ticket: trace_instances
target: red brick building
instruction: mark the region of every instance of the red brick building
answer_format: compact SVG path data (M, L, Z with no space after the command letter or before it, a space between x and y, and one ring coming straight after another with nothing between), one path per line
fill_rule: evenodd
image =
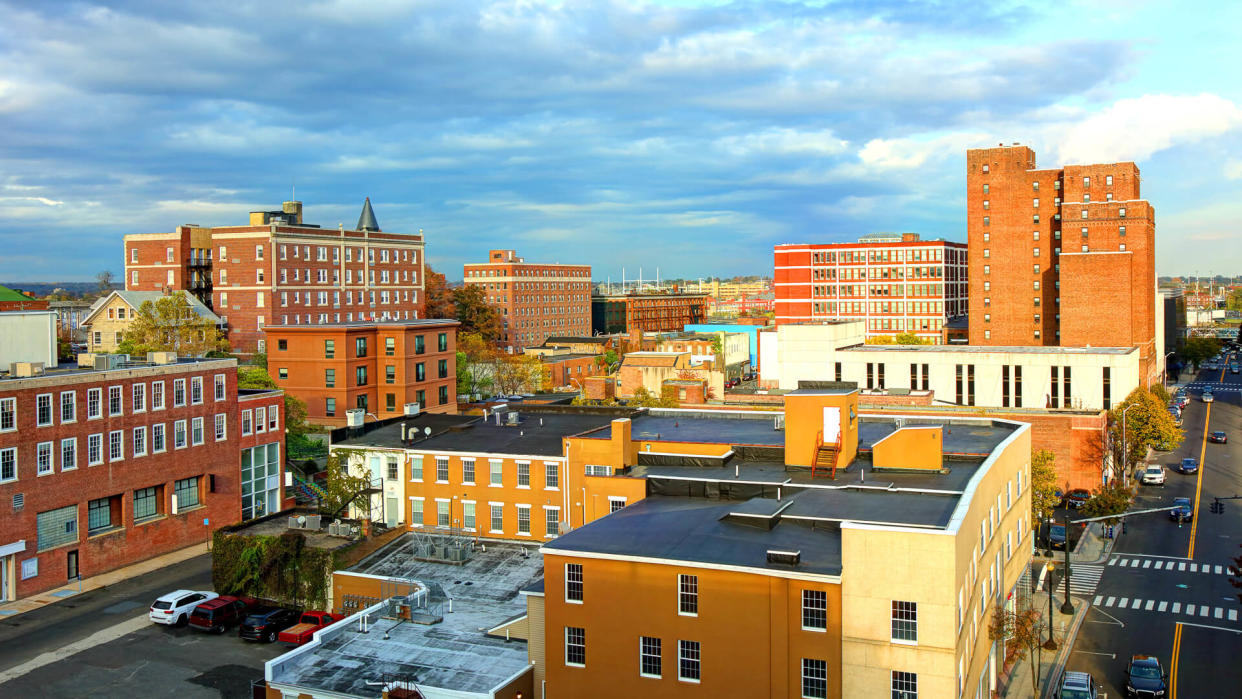
M316 325L282 325L266 327L269 372L279 387L306 402L309 422L337 426L346 425L346 409L361 408L379 419L402 415L407 403L417 403L421 411L452 413L456 411L456 320L420 320L362 321Z
M561 335L590 335L591 315L591 267L587 265L528 263L513 250L490 250L488 262L463 265L464 283L478 285L484 289L488 301L500 313L503 326L501 344L512 350L541 345L547 337Z
M423 308L423 236L381 232L368 198L355 230L325 229L302 221L302 202L285 202L279 211L251 211L249 225L212 227L182 226L170 234L142 234L125 236L126 290L187 289L200 297L225 323L234 352L245 354L265 351L263 329L267 324L312 325L382 319L419 319Z
M239 398L235 359L179 360L169 353L157 353L151 362L120 362L120 355L86 355L98 364L39 372L31 369L0 379L0 558L0 601L16 599L207 540L214 529L283 506L283 394L278 391L249 392ZM251 421L239 420L239 404Z
M13 311L40 310L49 310L49 304L47 300L36 299L26 293L17 291L0 285L0 312Z
M598 334L632 334L636 332L661 332L682 331L685 325L703 322L710 297L705 294L673 293L635 293L611 295L596 295L591 298L591 330Z
M865 320L866 337L891 336L908 332L935 343L941 342L941 329L949 319L967 314L967 245L943 240L921 240L916 233L881 234L862 236L857 243L815 244L785 244L774 246L775 323L779 324L818 322L830 320Z
M970 278L969 342L973 345L1022 345L1139 347L1145 384L1159 376L1155 332L1154 209L1141 197L1139 168L1132 162L1037 169L1033 149L1016 145L967 151L967 202Z

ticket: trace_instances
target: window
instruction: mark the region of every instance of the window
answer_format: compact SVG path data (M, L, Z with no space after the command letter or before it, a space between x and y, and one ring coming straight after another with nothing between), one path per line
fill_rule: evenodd
M204 421L203 417L194 417L191 422L191 443L196 446L204 444Z
M324 357L329 359L334 358L335 354L335 344L334 340L324 340Z
M91 466L103 463L102 448L102 433L88 435L88 465Z
M335 385L335 369L328 368L330 369L325 369L325 387L329 388L333 388Z
M624 508L627 502L626 498L613 496L609 496L609 512L610 514Z
M437 343L438 351L443 352L448 351L448 337L447 333L439 333Z
M567 666L585 667L585 629L580 627L571 627L567 626L565 629L565 662Z
M363 386L367 385L367 367L363 366L358 366L355 370L356 386Z
M109 461L115 461L123 459L124 455L123 440L123 430L116 430L109 433Z
M1118 209L1118 216L1123 219L1126 215L1126 208L1123 207Z
M802 698L807 699L827 699L827 660L802 658Z
M581 564L568 563L565 567L565 598L567 602L583 602L584 583L583 574L583 568Z
M464 457L461 461L463 474L462 476L463 484L468 485L473 485L475 482L475 460L472 458L468 459Z
M132 437L133 441L133 454L135 457L147 455L147 428L143 426L134 428L133 429Z
M425 380L425 364L421 362L415 365L415 377L416 381L420 382Z
M393 456L388 456L386 460L386 476L388 480L397 480L399 476L399 466L397 457Z
M469 531L474 531L476 528L476 503L473 501L463 501L463 528Z
M16 431L16 398L6 398L0 399L0 432Z
M151 425L151 449L152 453L160 453L166 451L165 426L162 422Z
M66 391L60 393L61 405L61 414L60 423L71 423L76 421L76 391ZM142 385L136 383L136 387Z
M395 366L391 365L387 365L385 368L385 382L388 384L395 384L396 376L396 370Z
M449 480L449 458L442 456L435 457L436 465L436 482L441 483L447 483Z
M191 403L196 405L203 403L203 377L199 376L191 378Z
M52 398L52 394L43 394L37 396L36 400L37 414L37 425L41 427L53 424Z
M1106 175L1105 182L1106 186L1112 186L1113 184L1113 176L1111 175Z
M503 505L498 503L490 503L490 524L492 533L503 533Z
M437 366L438 378L444 379L448 377L448 363L446 359L442 359L438 361Z
M827 630L826 612L827 606L826 591L802 590L802 629L807 630Z
M490 470L490 479L489 484L492 486L502 486L503 468L503 462L499 460L489 460Z
M699 683L701 677L701 664L700 643L695 641L678 640L678 674L679 680Z
M162 410L165 406L164 382L160 381L151 383L151 410Z
M642 636L640 640L640 675L644 677L660 678L662 673L661 662L661 638L651 637Z
M214 417L214 429L215 441L223 441L227 438L226 419L226 414L216 414Z
M440 386L438 389L438 401L440 405L445 405L448 401L448 386Z
M134 490L133 497L134 518L135 524L139 521L156 517L160 515L161 496L159 492L161 488L157 486Z
M54 472L54 462L53 455L54 443L50 441L39 443L36 448L36 453L37 475L46 475Z
M410 522L412 526L421 526L424 522L424 502L423 498L410 497Z
M518 534L526 535L530 535L531 531L530 512L530 505L517 505L518 525Z
M415 354L425 354L425 340L424 336L420 335L415 337Z
M252 410L245 410L241 412L241 435L246 436L253 434L252 423Z
M185 448L186 444L186 420L179 420L174 423L174 448L177 449Z
M1041 201L1037 198L1033 198L1033 208L1038 208L1039 206L1039 201Z
M325 399L325 415L330 417L331 416L335 416L336 412L336 399L330 397Z
M185 379L176 379L173 383L174 392L173 399L173 403L174 407L180 407L185 406L186 402L185 387Z
M558 489L559 483L558 462L545 462L545 489Z
M892 671L891 675L892 699L917 699L917 674L908 672L898 671Z
M268 421L268 427L269 431L275 431L278 427L278 405L269 405L267 409Z
M917 643L917 602L892 601L891 624L891 639L896 642Z
M698 579L697 575L690 575L678 574L678 611L679 615L685 615L696 616L698 613Z
M89 501L88 502L88 534L99 532L111 528L113 524L112 517L112 507L111 498L103 498Z
M77 469L77 453L76 448L77 442L76 438L61 439L61 465L62 471ZM6 480L0 474L0 482Z
M551 538L558 535L560 522L559 517L559 507L548 506L544 506L545 518L545 537Z
M395 356L395 338L391 337L387 337L385 340L385 356Z
M436 503L437 507L437 525L441 527L447 527L451 526L450 501L442 499L437 499Z
M530 488L530 466L529 462L518 461L517 464L517 486L520 488Z
M367 356L367 345L366 338L360 337L355 339L356 351L356 357L362 358Z

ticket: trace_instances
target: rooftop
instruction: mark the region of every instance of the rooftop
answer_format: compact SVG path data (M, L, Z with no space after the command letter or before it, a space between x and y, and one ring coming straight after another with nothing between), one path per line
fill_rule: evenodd
M160 291L140 291L116 290L94 302L91 307L92 315L85 320L90 321L96 309L100 309L110 301L113 296L118 297L133 309L140 309L143 303L149 301L154 304L159 300L170 295ZM200 317L211 321L217 324L221 322L218 316L194 295L184 291L172 292L175 293L182 293L192 310Z
M443 621L429 625L374 618L370 633L361 633L356 623L344 625L341 632L303 654L283 663L272 660L272 681L352 696L377 697L380 681L414 681L425 687L485 696L528 667L526 644L486 635L484 631L525 613L525 597L519 593L538 584L542 578L542 560L534 547L488 541L485 548L475 548L472 558L460 566L415 560L412 555L413 535L406 534L353 568L350 572L416 581L427 587L431 606L439 608ZM450 613L445 603L451 599L453 605Z
M407 448L425 451L466 452L545 456L563 456L562 438L607 425L612 419L626 415L629 411L526 412L519 403L515 405L519 420L517 425L508 425L508 411L497 411L485 422L478 416L441 415L425 414L409 419L393 418L383 426L355 436L344 436L338 441L334 430L333 446L368 446L386 448ZM401 422L417 430L432 427L432 436L405 443L401 441Z
M715 443L737 445L784 446L784 432L776 429L774 419L779 413L772 412L711 410L707 411L654 409L632 416L631 434L634 441ZM611 439L611 424L604 429L590 434L589 438Z
M859 344L839 348L838 351L897 352L903 351L929 353L1001 353L1024 354L1082 354L1123 355L1138 351L1136 347L1082 347L1060 346L992 346L955 344L943 345L881 345Z
M410 328L455 326L461 324L455 319L409 319L405 320L372 320L345 322L324 323L309 325L292 325L270 324L265 326L265 330L274 330L287 331L291 330L313 332L321 331L325 329L359 329L376 327L381 328Z
M596 337L586 336L582 337L576 336L549 336L544 341L543 346L552 346L560 344L582 344L587 343L605 345L612 338L609 336L594 336Z
M179 357L173 362L166 364L159 364L142 360L127 360L128 355L100 355L106 357L116 357L114 366L95 368L87 366L80 366L75 363L62 364L56 367L45 367L43 373L28 377L13 377L6 368L0 370L0 382L33 381L51 380L52 385L59 380L96 373L101 374L111 371L131 371L137 369L161 369L169 371L191 371L198 369L196 365L218 363L217 366L236 366L236 360L232 358L211 358Z

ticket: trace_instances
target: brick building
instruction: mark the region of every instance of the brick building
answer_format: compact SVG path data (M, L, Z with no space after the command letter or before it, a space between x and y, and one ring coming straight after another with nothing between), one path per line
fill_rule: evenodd
M0 312L13 311L48 310L49 302L43 299L36 299L31 296L4 286L0 286Z
M591 266L543 263L528 263L513 250L490 250L488 262L463 265L464 283L478 285L484 289L488 301L500 314L503 326L501 343L513 351L525 347L541 345L548 336L581 334L590 336L591 330Z
M700 323L704 321L708 299L706 294L674 293L635 293L591 296L591 329L594 333L605 334L621 333L681 331L686 324Z
M269 372L278 386L307 403L308 421L335 426L345 425L345 410L360 407L381 419L403 414L407 403L418 403L421 411L456 412L456 320L421 320L360 321L309 325L280 325L266 327Z
M950 319L967 313L967 245L941 240L922 240L914 233L891 234L883 233L863 236L855 243L817 244L785 244L775 246L775 318L777 324L818 322L826 320L864 320L867 337L890 336L910 332L933 343L941 342L941 328Z
M1141 197L1139 168L1132 162L1036 169L1034 150L1019 144L967 151L967 203L970 279L969 341L973 345L1046 345L1139 348L1144 384L1158 378L1161 360L1156 340L1154 248L1155 223L1153 206Z
M423 306L423 237L381 231L368 198L355 230L327 229L303 222L301 201L285 202L279 211L251 211L249 225L212 227L182 226L170 234L138 234L125 236L126 290L187 289L204 301L225 323L234 352L245 354L266 351L262 329L268 324L311 325L381 319L419 319Z
M28 364L0 379L0 522L0 601L23 597L207 540L214 529L282 506L283 393L259 390L238 395L235 359L178 360L172 353L155 353L150 362L122 362L120 355L82 355L80 366L44 371Z

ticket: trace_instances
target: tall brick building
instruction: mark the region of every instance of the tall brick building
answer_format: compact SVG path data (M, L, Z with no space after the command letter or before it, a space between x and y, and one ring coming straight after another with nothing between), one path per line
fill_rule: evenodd
M528 263L513 250L490 250L488 262L463 265L464 283L479 285L484 289L488 301L500 313L503 326L501 343L512 350L541 345L547 337L561 335L590 335L591 315L591 267L587 265Z
M696 324L704 321L709 297L705 294L681 293L675 290L670 293L637 293L598 295L591 297L591 330L601 334L629 334L647 332L680 332L688 324Z
M423 237L381 231L368 198L354 230L326 229L303 222L301 201L285 202L280 210L251 212L249 225L212 227L180 226L172 233L125 235L126 290L186 289L200 298L224 321L234 351L243 354L266 351L262 329L269 324L316 325L364 320L420 318L423 307Z
M947 320L967 313L967 245L943 240L922 240L914 233L864 235L855 243L776 245L774 251L776 325L834 320L864 320L867 337L889 336L910 332L932 343L939 343Z
M1033 149L1016 145L967 151L967 188L970 302L969 342L973 345L1034 345L1080 347L1138 347L1142 374L1145 384L1158 378L1160 358L1156 346L1154 245L1155 223L1153 206L1141 197L1139 168L1132 162L1070 166L1037 170Z
M80 365L44 371L39 365L18 365L15 372L0 376L0 543L0 602L22 597L207 540L215 528L280 509L283 505L283 393L274 390L238 391L235 359L178 360L172 353L155 353L148 362L122 361L122 355L84 355Z

